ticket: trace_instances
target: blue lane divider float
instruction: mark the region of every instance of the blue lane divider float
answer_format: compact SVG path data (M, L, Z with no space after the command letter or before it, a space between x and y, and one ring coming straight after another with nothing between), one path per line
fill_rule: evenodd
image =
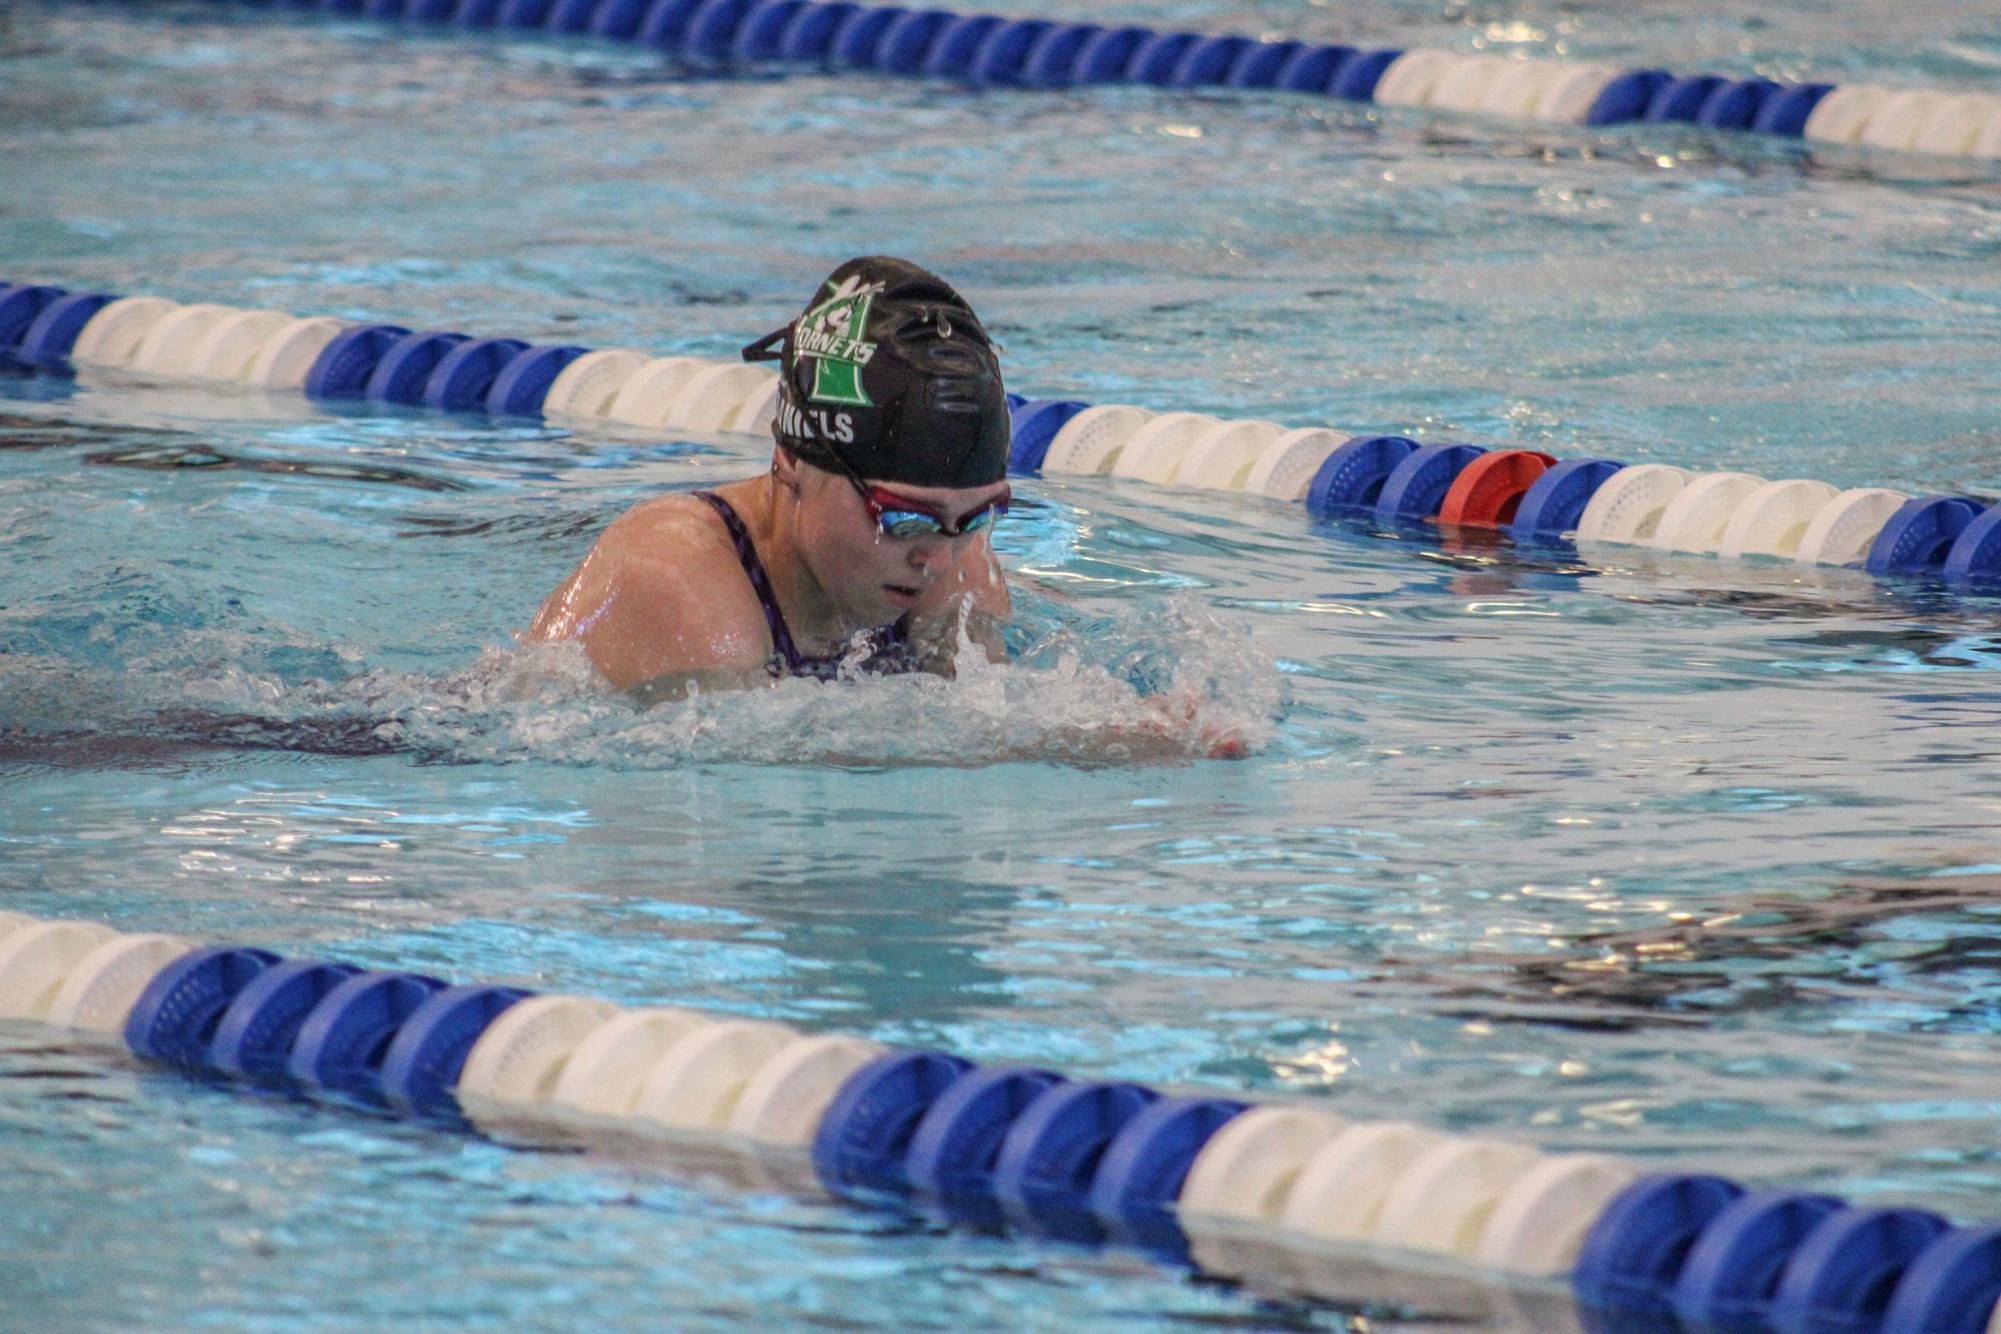
M1347 1124L1319 1108L1162 1092L1125 1081L1073 1081L1051 1070L976 1064L943 1051L887 1051L872 1042L681 1010L624 1010L596 1001L311 959L288 960L266 949L119 934L101 926L0 913L0 1019L35 1020L121 1037L136 1055L214 1077L283 1086L446 1123L505 1126L512 1138L541 1122L564 1143L610 1116L623 1133L710 1131L805 1156L825 1189L861 1199L912 1197L959 1223L1136 1247L1164 1260L1303 1282L1301 1239L1359 1242L1448 1256L1495 1270L1498 1281L1565 1275L1589 1329L1771 1330L1774 1334L1981 1334L2001 1304L2001 1227L1957 1227L1923 1209L1852 1206L1829 1194L1761 1191L1712 1174L1642 1175L1603 1155L1545 1155L1504 1141L1459 1139L1396 1123Z
M237 994L222 1012L208 1046L206 1061L223 1073L241 1078L277 1080L286 1075L290 1054L305 1019L335 988L362 970L350 964L316 960L292 960L265 969Z
M1301 501L1316 517L1373 519L1382 528L1491 529L1522 545L1622 543L1671 551L1858 567L1879 576L1932 576L1963 585L2001 586L2001 511L1965 497L1929 496L1724 473L1696 476L1677 468L1587 457L1558 461L1538 452L1281 426L1062 399L1011 396L1011 472L1111 473ZM81 364L289 390L327 401L527 416L546 413L694 432L767 433L776 408L776 376L764 367L647 354L333 319L15 283L0 287L0 354L47 370Z
M1067 88L1090 84L1129 83L1181 88L1229 87L1591 126L1666 123L1956 156L2001 157L2001 97L1983 92L1909 90L1697 74L1421 49L1363 49L1348 45L1098 24L813 0L378 0L362 5L342 0L301 6L399 21L627 41L699 62L770 61L951 80L981 87Z

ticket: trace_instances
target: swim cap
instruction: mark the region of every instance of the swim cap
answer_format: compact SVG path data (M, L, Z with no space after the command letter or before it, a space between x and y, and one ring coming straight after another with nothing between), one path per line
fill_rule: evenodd
M845 469L860 477L930 487L969 488L989 485L1005 478L1012 431L995 348L969 304L944 280L909 262L885 256L850 259L833 272L798 320L742 350L745 361L777 359L781 364L779 410L772 429L777 443L814 465Z

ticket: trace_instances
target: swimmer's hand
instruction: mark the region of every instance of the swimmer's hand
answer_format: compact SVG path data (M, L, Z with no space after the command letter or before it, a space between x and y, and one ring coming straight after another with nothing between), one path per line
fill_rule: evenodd
M1203 717L1200 696L1187 688L1177 688L1143 698L1143 703L1156 717L1164 737L1186 746L1191 739L1197 743L1194 749L1212 759L1244 759L1250 754L1248 742L1236 727Z

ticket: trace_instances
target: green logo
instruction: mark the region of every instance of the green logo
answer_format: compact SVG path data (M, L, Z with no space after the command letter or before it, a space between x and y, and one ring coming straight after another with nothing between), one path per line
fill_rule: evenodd
M876 352L876 344L863 340L874 295L883 291L883 282L861 288L858 277L850 276L824 300L802 315L794 336L794 356L815 359L815 375L810 401L868 407L874 406L862 385L861 371Z

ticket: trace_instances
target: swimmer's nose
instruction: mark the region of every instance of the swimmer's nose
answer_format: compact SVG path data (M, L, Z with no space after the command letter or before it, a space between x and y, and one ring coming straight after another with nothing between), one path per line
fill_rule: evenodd
M953 539L940 535L919 538L912 542L908 555L910 563L931 577L937 576L951 563L953 551Z

